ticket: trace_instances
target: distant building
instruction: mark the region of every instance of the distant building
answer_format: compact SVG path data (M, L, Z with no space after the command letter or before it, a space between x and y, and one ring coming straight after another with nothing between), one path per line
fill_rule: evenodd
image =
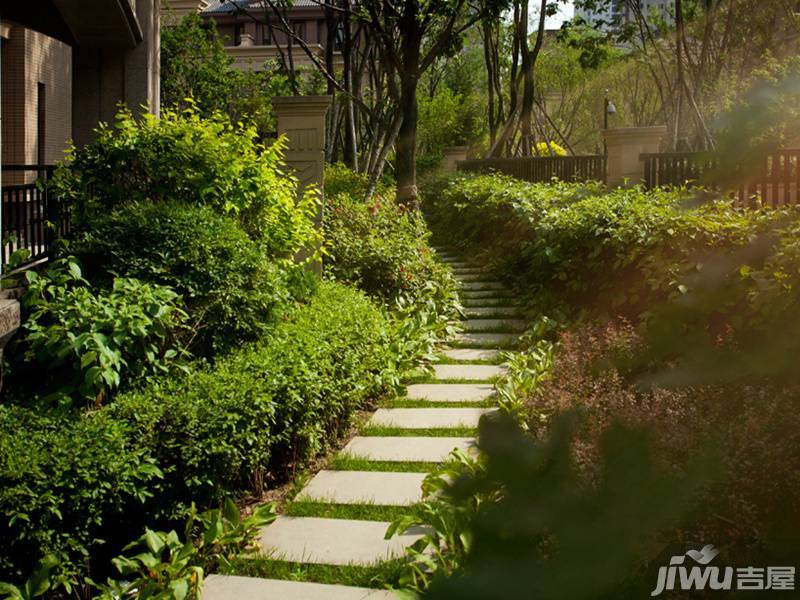
M590 10L583 8L576 8L575 15L590 23L603 23L606 29L612 24L620 25L632 22L635 18L635 13L631 6L629 1L621 0L610 0L603 8L596 10ZM646 17L657 14L671 21L671 12L674 7L674 0L639 0L639 6Z
M204 21L215 23L218 32L234 62L233 67L241 70L261 70L266 61L278 60L282 54L288 58L289 46L287 36L271 8L261 0L163 0L162 16L166 24L193 11L199 13ZM285 19L298 37L302 39L312 52L323 62L328 35L328 27L323 7L313 0L294 0L291 6L285 8ZM307 53L296 42L292 44L291 58L296 67L310 66L312 62ZM341 34L334 37L335 61L340 62Z
M63 152L71 139L80 145L90 140L99 121L112 121L121 101L136 111L144 104L150 112L159 111L159 0L98 0L33 2L21 1L4 3L0 15L1 86L0 107L2 114L2 146L0 156L3 167L3 185L31 180L37 174L8 170L7 166L52 164L64 157Z

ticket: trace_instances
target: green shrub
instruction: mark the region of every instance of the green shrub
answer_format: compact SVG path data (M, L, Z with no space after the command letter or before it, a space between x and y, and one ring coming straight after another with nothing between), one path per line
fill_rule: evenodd
M296 200L297 181L286 174L282 164L283 140L266 147L258 142L254 126L232 125L228 116L218 113L203 119L193 107L180 112L164 109L159 118L149 114L137 119L127 110L120 110L112 127L101 123L93 141L85 146L71 149L64 167L57 171L53 184L55 192L74 201L74 215L77 226L82 226L91 215L101 214L129 202L161 202L172 200L211 207L219 213L233 216L250 236L262 243L269 256L290 258L301 248L310 245L316 235L309 217L316 212L316 193L309 191L300 201Z
M520 288L536 295L542 301L546 295L562 304L591 309L637 312L646 309L655 301L684 293L680 278L699 271L710 257L741 247L778 218L775 214L738 211L726 200L691 206L691 195L684 190L605 189L599 184L532 184L497 175L459 175L431 181L425 190L423 205L438 236L452 243L467 245L481 253Z
M250 239L231 218L216 213L210 208L172 201L155 204L146 202L126 204L108 213L93 215L73 246L91 278L102 280L114 274L168 285L182 295L193 326L192 348L206 355L256 338L270 326L278 311L283 309L290 296L285 271L300 268L291 263L278 264L267 258L257 242Z
M446 311L447 299L452 297L455 285L446 268L436 261L428 243L430 234L423 218L417 211L406 209L395 202L393 191L386 188L380 190L369 200L365 200L366 176L354 173L343 167L334 165L326 170L326 210L324 228L327 252L326 270L330 277L356 285L370 295L391 303L403 296L411 304L422 304L431 296L435 297Z
M259 492L348 431L353 415L385 390L390 377L388 324L383 313L361 293L335 283L323 282L306 304L299 304L257 344L248 345L218 360L213 366L198 364L187 375L152 381L140 390L122 393L110 404L84 416L73 413L42 416L22 408L0 408L0 523L0 580L20 580L44 554L63 555L67 571L85 570L87 563L96 575L111 553L130 538L130 532L180 520L193 502L205 507L232 493Z
M168 373L170 364L185 351L175 340L175 334L187 317L179 307L180 299L170 288L141 282L135 279L114 278L109 290L93 290L83 277L80 267L72 256L55 261L42 276L33 271L26 271L28 289L22 299L22 304L30 313L24 325L21 343L28 369L17 375L18 380L30 379L37 389L54 390L53 395L60 397L74 397L100 404L108 394L127 382L157 373ZM29 369L34 365L39 375L34 377Z
M104 409L82 417L56 413L44 415L38 410L0 406L0 503L0 537L4 541L0 550L0 580L17 580L28 573L39 558L52 552L72 566L67 568L67 577L88 560L88 552L119 533L123 539L130 537L129 526L140 518L146 501L159 493L161 474L146 445L142 444L128 424L116 420Z

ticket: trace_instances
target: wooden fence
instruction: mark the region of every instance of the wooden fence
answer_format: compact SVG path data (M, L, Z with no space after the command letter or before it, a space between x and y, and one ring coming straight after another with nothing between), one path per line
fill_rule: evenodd
M30 255L24 264L32 263L47 256L53 241L69 232L70 228L69 214L65 207L50 194L47 185L53 171L53 166L37 165L2 165L4 181L8 173L14 179L28 182L2 186L2 263L6 264L14 252L21 249L27 249Z
M754 206L759 198L764 206L796 205L800 200L800 150L779 150L770 153L763 157L755 169L748 169L746 175L740 166L730 179L740 183L733 185L725 185L721 180L718 172L719 160L711 153L674 153L642 154L645 185L649 188L664 186L702 185L707 188L719 191L728 191L741 206Z
M536 183L541 182L549 182L554 178L564 181L576 182L597 181L605 181L606 171L606 158L601 155L587 155L583 156L545 157L515 158L494 158L459 161L456 168L460 171L480 173L496 172L512 176L522 180Z

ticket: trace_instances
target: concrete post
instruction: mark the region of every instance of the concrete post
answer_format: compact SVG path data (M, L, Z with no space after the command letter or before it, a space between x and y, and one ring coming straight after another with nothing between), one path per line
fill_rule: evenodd
M277 119L278 134L286 136L288 145L285 154L285 162L299 180L298 194L303 194L307 188L313 187L319 196L319 208L314 218L315 227L321 228L323 215L324 187L324 162L326 114L331 103L331 96L316 96L274 97L272 101ZM312 266L314 271L321 274L322 266L321 261ZM298 259L302 260L310 255L311 250L298 254Z
M443 157L442 168L446 171L455 171L457 161L467 160L468 146L449 146L444 148L443 149Z
M603 132L608 151L607 164L607 185L612 186L622 185L626 179L632 185L640 183L644 176L643 164L640 159L640 153L657 153L660 149L660 144L667 131L665 126L631 128L608 129Z

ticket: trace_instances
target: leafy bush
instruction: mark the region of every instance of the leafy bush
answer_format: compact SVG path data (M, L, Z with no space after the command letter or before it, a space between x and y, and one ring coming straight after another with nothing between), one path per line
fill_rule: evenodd
M711 257L741 247L779 218L777 213L740 212L724 200L692 207L690 194L682 190L605 189L599 184L530 184L499 175L458 175L431 181L425 190L423 206L437 235L450 242L481 250L516 286L535 295L540 302L556 299L558 303L598 310L625 311L635 315L659 300L684 293L680 278L699 271Z
M83 277L80 267L72 256L55 261L41 277L34 271L26 271L28 289L22 299L22 305L31 312L23 327L24 360L36 366L41 376L31 377L30 371L15 375L19 380L31 379L40 390L55 385L57 397L75 397L100 404L108 394L121 386L123 377L129 382L152 374L168 372L170 364L185 352L175 340L175 333L182 325L187 315L179 308L180 299L170 288L141 282L135 279L114 278L109 290L93 290Z
M187 375L154 381L142 389L119 394L112 403L86 415L66 414L40 415L30 409L0 407L0 502L0 534L5 542L0 550L0 580L20 580L43 555L60 555L66 573L85 572L87 563L96 575L110 553L129 539L129 531L181 519L193 501L208 507L227 495L248 491L258 493L348 430L353 414L383 392L390 378L388 323L382 312L359 292L327 281L308 302L297 306L257 344L248 345L218 360L213 366L198 364Z
M261 248L242 231L231 218L217 214L210 208L172 201L156 204L144 202L126 204L110 212L94 215L88 220L86 229L72 246L86 268L90 278L102 280L114 274L168 285L183 296L193 327L192 348L206 354L256 339L271 325L278 311L284 309L290 295L285 271L300 268L293 264L278 264L268 259Z
M211 207L221 214L233 216L250 236L261 243L269 256L290 258L302 247L310 246L316 235L310 217L316 212L317 197L311 190L300 201L296 200L297 180L285 174L281 163L283 140L266 147L258 142L254 126L232 125L228 117L218 112L205 119L191 107L179 112L165 108L159 118L148 114L136 119L128 110L120 110L112 127L101 123L93 141L85 146L71 149L65 165L56 172L53 183L55 193L74 201L74 217L79 228L93 215L101 214L129 202L162 202L170 200Z
M454 296L455 283L444 266L436 261L428 243L430 234L422 216L416 211L406 209L395 202L393 189L381 188L368 202L364 197L367 185L366 176L354 173L342 166L336 165L326 170L326 210L324 228L328 254L326 265L327 273L335 279L355 284L370 295L391 303L401 297L412 304L424 303L430 296L438 300L443 310L448 310L447 304Z

